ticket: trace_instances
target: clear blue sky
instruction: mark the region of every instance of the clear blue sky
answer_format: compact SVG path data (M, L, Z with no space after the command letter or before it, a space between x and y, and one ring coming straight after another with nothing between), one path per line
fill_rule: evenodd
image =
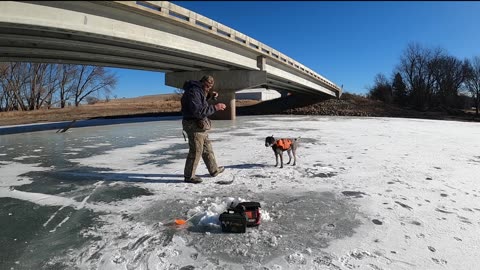
M363 94L367 92L366 87L372 85L374 77L377 73L383 73L389 77L408 43L416 42L428 48L440 47L459 59L469 58L480 55L480 2L355 2L267 1L172 1L173 3L205 16L245 34L283 53L305 65L338 85L343 85L346 92ZM118 74L119 81L115 94L120 98L173 92L173 88L164 85L164 73L119 69L112 69Z

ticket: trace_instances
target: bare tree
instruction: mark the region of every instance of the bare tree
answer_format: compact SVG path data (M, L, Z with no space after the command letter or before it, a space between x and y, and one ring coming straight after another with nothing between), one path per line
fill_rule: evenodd
M375 76L374 82L374 86L369 90L368 97L371 99L380 100L386 103L392 103L393 99L392 92L392 87L386 76L380 73Z
M48 95L47 91L45 87L46 79L45 74L48 68L52 64L24 63L8 63L3 71L2 87L8 101L11 105L9 109L33 110L39 108L45 99L45 95Z
M31 63L27 63L27 83L21 90L22 96L25 100L28 110L33 110L37 108L37 101L39 98L41 89L43 85L44 75L47 65L48 64Z
M410 43L407 47L400 59L400 63L396 70L405 80L409 94L410 103L417 108L423 109L429 105L433 94L433 88L435 81L432 73L431 66L432 60L437 58L443 53L443 49L433 49L424 48L418 44L414 43Z
M110 93L117 83L117 79L115 75L106 71L104 67L96 66L80 66L72 89L75 106L79 106L80 102L85 98L90 95L94 93L99 93L101 90L105 93Z
M479 115L480 95L480 57L477 56L472 59L472 61L466 60L465 63L467 67L467 71L465 83L474 101L477 116Z
M28 69L28 65L25 63L8 63L5 72L4 80L2 80L3 89L9 102L8 106L5 110L27 110L28 108L25 103L23 96L22 91L28 84L29 76Z
M76 76L79 68L77 65L67 64L63 64L59 66L59 80L58 91L60 106L61 108L65 108L67 102L73 95L73 83Z
M462 106L460 104L461 99L459 96L459 90L464 81L466 68L463 62L452 56L443 55L431 60L430 67L431 72L435 81L433 89L433 93L434 99L432 105L439 106L454 107L458 108Z
M60 65L56 64L48 64L47 69L45 75L45 83L43 86L37 99L37 108L44 106L49 109L53 103L53 99L55 92L57 92L59 88L60 74Z
M26 63L20 62L18 63L4 63L0 65L0 110L34 110L43 107L50 108L56 98L60 104L60 108L64 108L69 100L73 99L75 105L78 106L82 100L91 95L96 94L96 95L105 94L108 98L112 89L116 84L117 80L114 74L108 72L105 68L96 66L86 66L62 64Z
M6 87L6 78L8 70L8 65L5 63L0 63L0 111L6 111L9 105L9 100L7 96Z

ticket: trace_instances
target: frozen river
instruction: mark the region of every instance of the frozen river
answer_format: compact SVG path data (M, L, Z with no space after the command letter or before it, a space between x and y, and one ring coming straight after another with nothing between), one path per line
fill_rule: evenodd
M0 136L0 269L474 269L480 262L477 252L480 247L480 125L476 123L388 118L364 118L301 116L250 116L231 121L214 121L210 136L218 163L227 170L216 178L210 178L204 164L200 162L197 172L205 181L197 185L183 183L183 168L188 147L181 133L181 120L173 118L161 121L78 128L73 128L65 133L57 133L53 130ZM262 206L262 224L257 228L248 228L246 234L223 234L219 228L218 217L231 202L258 201ZM265 136L300 137L297 166L286 165L284 169L276 168L273 152L264 146ZM178 227L171 223L176 218L186 218L196 215L187 226ZM232 185L217 185L216 180L233 180Z

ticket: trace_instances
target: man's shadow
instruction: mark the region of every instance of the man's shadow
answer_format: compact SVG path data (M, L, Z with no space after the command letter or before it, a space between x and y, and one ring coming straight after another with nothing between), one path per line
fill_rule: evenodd
M133 183L137 182L146 183L160 183L167 184L184 183L184 174L176 174L160 173L156 174L146 173L124 173L104 171L97 171L92 168L88 169L82 168L78 170L70 170L55 172L61 174L67 174L74 179L79 178L78 180L89 180L118 181L128 182ZM243 164L229 165L223 166L227 169L251 169L267 167L267 164L261 164L251 163L249 164ZM210 177L210 174L198 175L201 177Z
M269 165L263 164L258 164L253 163L249 164L244 164L228 165L222 166L226 169L251 169L267 167ZM210 174L202 174L197 176L204 177L210 177Z

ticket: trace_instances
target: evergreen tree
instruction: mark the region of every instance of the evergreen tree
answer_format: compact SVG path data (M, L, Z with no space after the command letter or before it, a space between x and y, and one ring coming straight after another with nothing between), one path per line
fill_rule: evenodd
M395 104L397 104L401 106L405 106L407 102L407 91L406 86L400 73L398 72L397 72L394 78L392 85L393 99Z

